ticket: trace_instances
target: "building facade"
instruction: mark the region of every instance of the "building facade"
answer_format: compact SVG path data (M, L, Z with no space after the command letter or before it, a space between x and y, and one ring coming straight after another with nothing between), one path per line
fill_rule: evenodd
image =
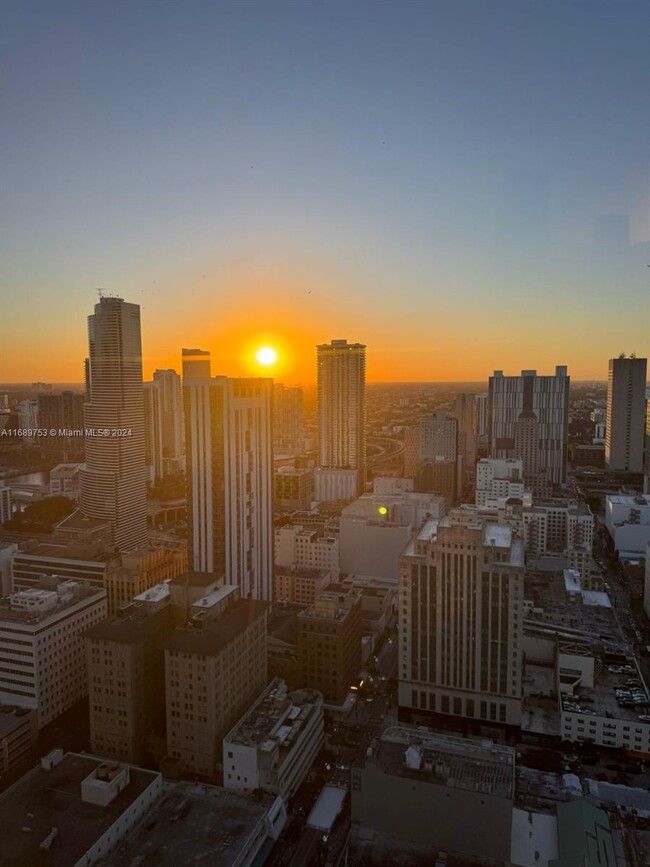
M399 621L400 629L399 668L399 712L405 719L432 718L452 727L482 727L492 723L518 727L521 715L524 545L510 527L491 523L477 515L455 510L441 520L429 522L401 556Z
M0 602L0 701L36 709L40 729L88 695L86 666L79 663L84 655L82 633L89 627L106 618L107 612L105 591L73 580L44 580L41 586L15 592Z
M287 387L280 383L275 383L273 391L273 445L274 453L286 452L297 454L303 451L303 393L300 387Z
M609 361L608 376L605 440L605 461L607 469L614 472L625 472L642 473L644 464L644 437L645 431L647 359L623 356Z
M111 521L114 542L119 551L129 550L147 544L147 526L146 480L140 308L119 298L101 297L94 314L88 317L90 396L84 412L85 429L94 431L95 435L85 437L85 462L80 469L80 506L82 513L92 518Z
M356 475L356 495L361 494L365 489L366 463L365 414L365 377L366 371L365 344L348 344L347 340L333 340L328 344L317 345L318 450L318 467L323 470L337 470L354 471Z
M567 456L569 391L570 381L566 366L556 366L555 375L541 376L534 370L523 370L520 376L504 376L503 371L495 371L489 380L488 428L490 440L490 456L497 458L520 458L524 463L524 481L527 474L543 476L549 484L560 484L565 480Z
M185 406L189 565L193 570L221 573L241 587L242 595L270 601L272 596L273 538L273 507L272 498L273 476L271 408L272 402L272 380L260 378L231 379L209 376L209 359L201 355L198 361L185 360L183 386Z
M342 592L331 584L329 589L320 594L316 599L313 606L298 615L298 663L302 682L320 691L328 702L342 702L357 679L361 668L361 644L362 628L361 599L352 591Z
M259 789L272 794L281 795L286 803L290 800L306 777L324 742L323 697L314 689L305 689L290 691L284 681L276 677L223 740L223 780L226 788L249 792Z
M175 629L165 642L165 675L166 721L168 756L177 764L179 771L208 779L221 777L221 741L236 721L267 685L267 665L266 644L268 603L251 599L241 599L239 586L225 585L193 603L186 626Z

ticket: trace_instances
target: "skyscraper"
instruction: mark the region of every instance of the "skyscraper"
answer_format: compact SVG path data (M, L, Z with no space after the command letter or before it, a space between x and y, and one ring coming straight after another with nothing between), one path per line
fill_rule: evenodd
M608 470L613 471L642 473L643 467L647 359L625 356L609 360L606 419L605 448L605 460Z
M183 381L188 497L188 518L189 566L196 571L225 574L228 582L239 585L242 597L271 601L272 595L273 541L272 482L272 430L271 423L272 379L210 377L209 354L193 352L196 362L186 355L183 363L184 377Z
M154 371L153 381L144 384L145 394L145 433L148 471L151 480L162 478L182 472L184 465L184 428L181 377L172 369Z
M510 527L491 523L476 512L456 509L441 520L428 522L402 554L400 565L400 647L399 696L400 716L411 720L445 718L449 724L478 730L487 723L518 726L521 712L524 545Z
M523 370L520 376L504 376L502 371L497 371L489 378L488 429L490 440L490 456L497 458L519 458L526 461L529 467L537 466L537 481L544 480L549 484L559 484L565 480L567 455L569 390L570 382L566 366L557 366L554 376L538 376L535 370ZM524 477L526 482L526 467L524 463Z
M347 340L332 340L330 344L317 345L318 446L317 499L326 499L319 495L319 487L332 490L339 488L339 492L347 494L344 498L352 498L364 492L366 467L365 412L365 344L348 344ZM345 484L341 487L329 481L341 471Z
M277 382L274 386L273 399L273 445L275 451L286 450L296 453L302 450L303 445L302 441L303 393L301 388L295 387L287 387Z
M139 306L115 297L102 297L88 318L90 399L84 409L85 429L94 429L95 435L85 437L85 461L80 470L80 507L83 515L111 521L114 543L121 552L147 544L147 516L141 335Z

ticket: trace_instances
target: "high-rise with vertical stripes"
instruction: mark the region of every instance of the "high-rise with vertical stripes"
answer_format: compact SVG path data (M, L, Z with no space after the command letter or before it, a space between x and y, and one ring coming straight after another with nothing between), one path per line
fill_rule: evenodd
M88 319L89 354L88 373L89 402L84 406L85 440L85 461L80 470L80 510L86 516L111 522L114 545L121 551L131 550L147 544L147 512L140 307L116 297L101 297Z
M476 509L466 507L451 512L442 519L428 521L403 552L400 560L399 639L399 717L415 722L435 721L445 726L461 728L478 733L493 725L518 727L521 717L524 544L511 527L492 523Z
M566 366L556 366L555 375L541 376L534 370L523 370L520 376L504 376L503 371L496 371L489 379L488 428L490 456L494 458L518 458L524 461L524 477L526 478L527 466L535 467L531 474L544 477L549 484L560 484L565 480L566 472L568 437L568 416L570 380Z
M273 480L272 435L272 406L273 380L265 378L232 378L210 375L209 354L198 350L183 350L183 391L185 419L186 465L188 501L188 560L191 570L225 575L228 582L239 586L242 597L268 601L272 600L273 534L272 488Z
M317 345L318 448L317 499L329 498L318 495L319 479L324 481L323 488L339 492L349 486L348 496L356 497L365 491L366 459L365 416L365 400L366 346L360 343L350 344L345 340L332 340L330 344ZM346 484L342 486L336 484L335 475L340 472L346 475Z

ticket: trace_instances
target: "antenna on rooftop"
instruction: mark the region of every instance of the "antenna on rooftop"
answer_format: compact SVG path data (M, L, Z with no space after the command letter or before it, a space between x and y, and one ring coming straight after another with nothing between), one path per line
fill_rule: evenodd
M97 294L100 299L104 298L106 290L103 288L96 288L95 290Z

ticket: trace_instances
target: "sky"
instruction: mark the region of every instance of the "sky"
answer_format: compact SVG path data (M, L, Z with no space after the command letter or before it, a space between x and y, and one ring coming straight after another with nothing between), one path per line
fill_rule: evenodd
M142 306L144 377L160 366L180 368L181 346L210 348L214 374L249 375L256 348L269 343L279 351L273 374L284 382L310 384L315 378L315 344L339 338L366 343L369 381L481 381L495 369L551 371L565 363L574 379L606 379L607 359L624 351L645 355L649 348L650 208L649 3L629 0L477 0L375 2L327 0L64 2L21 2L4 4L0 43L0 291L3 326L0 381L80 382L87 348L86 322L101 288ZM620 214L617 230L598 218Z

